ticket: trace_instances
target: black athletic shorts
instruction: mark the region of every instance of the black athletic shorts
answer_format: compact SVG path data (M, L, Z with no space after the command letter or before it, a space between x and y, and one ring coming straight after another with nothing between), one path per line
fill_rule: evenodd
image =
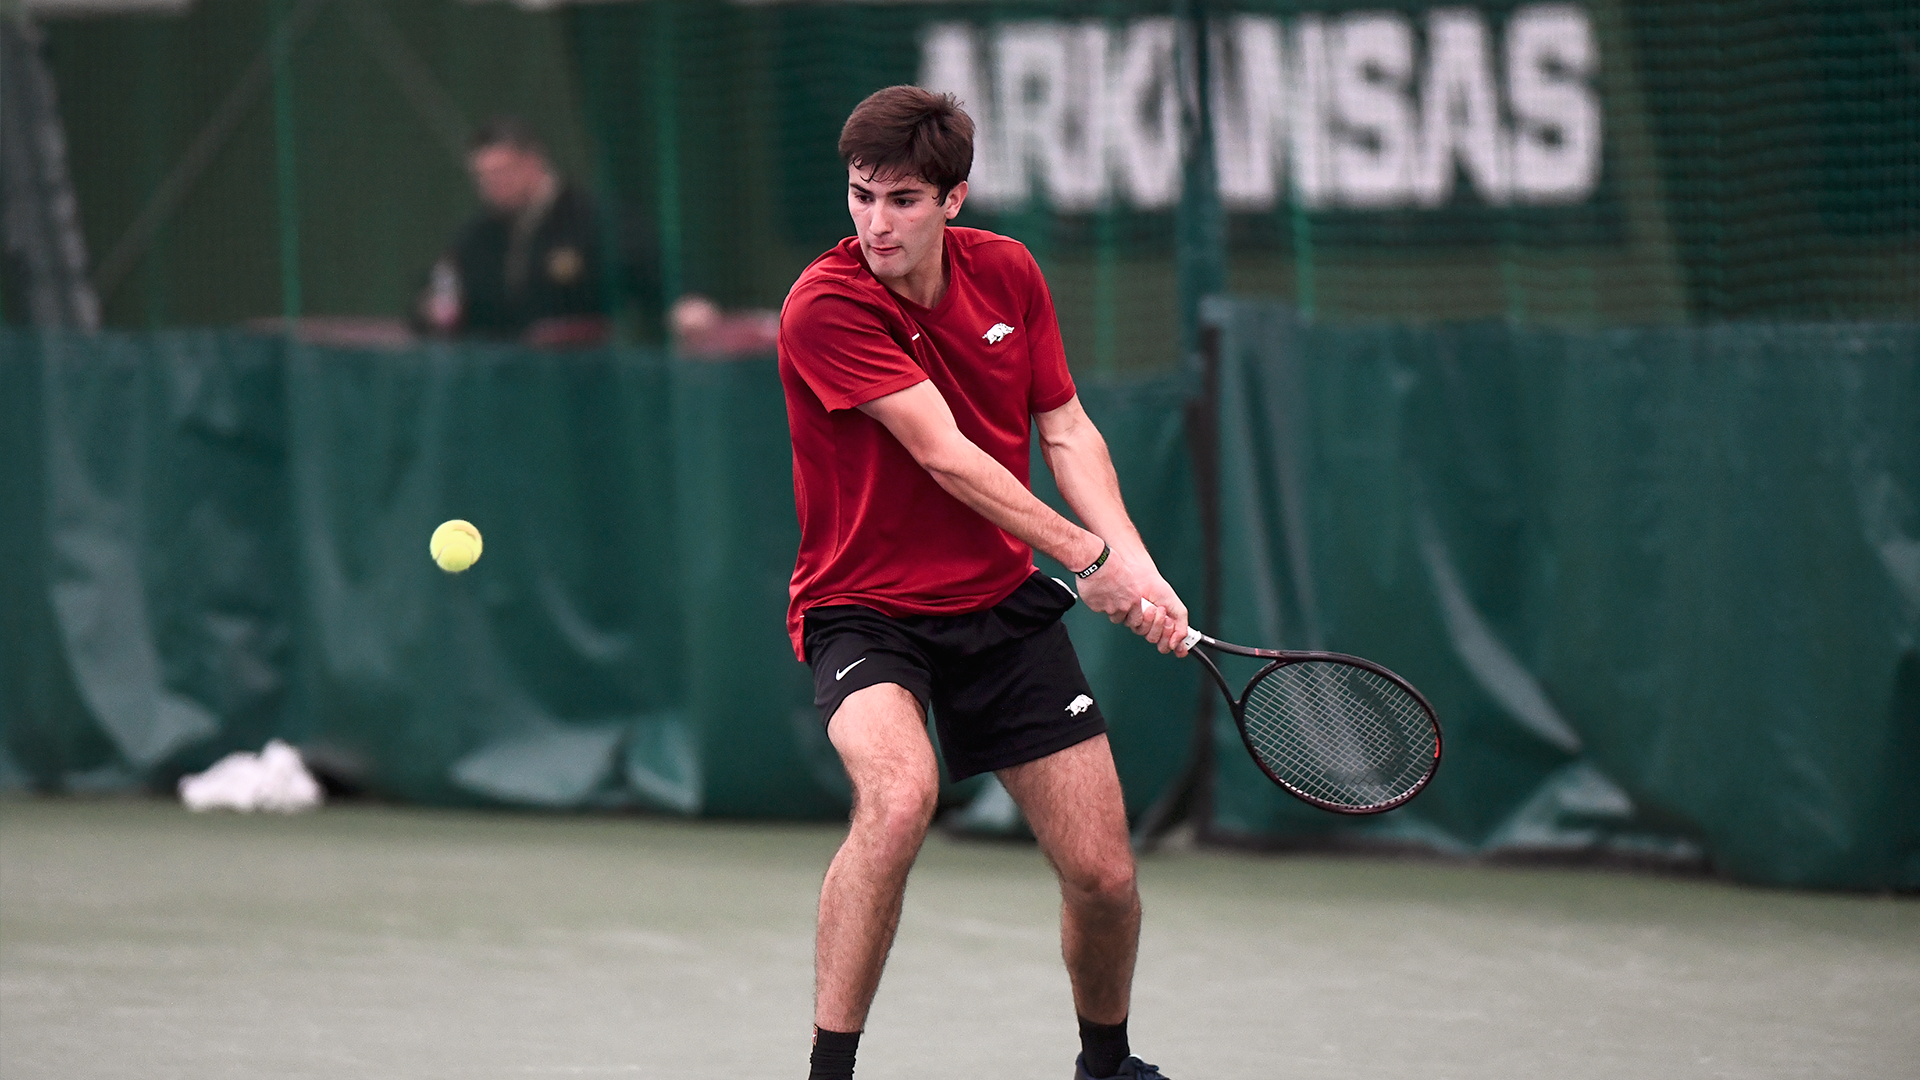
M825 724L851 692L881 683L896 683L915 695L924 710L930 706L945 765L952 781L1035 760L1107 731L1060 617L1077 602L1069 588L1036 571L1012 595L988 610L960 615L889 617L859 605L819 605L804 612L803 643L815 678L815 701Z

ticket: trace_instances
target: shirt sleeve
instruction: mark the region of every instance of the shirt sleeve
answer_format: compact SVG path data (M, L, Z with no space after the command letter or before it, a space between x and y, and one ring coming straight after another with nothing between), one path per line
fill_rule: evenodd
M1021 251L1028 277L1028 298L1024 320L1029 336L1029 353L1032 370L1028 407L1031 414L1050 412L1068 403L1077 392L1070 373L1051 295L1042 273L1029 252L1022 246Z
M852 298L831 293L796 297L782 317L777 347L828 410L850 409L926 380L928 376L889 334L880 315Z

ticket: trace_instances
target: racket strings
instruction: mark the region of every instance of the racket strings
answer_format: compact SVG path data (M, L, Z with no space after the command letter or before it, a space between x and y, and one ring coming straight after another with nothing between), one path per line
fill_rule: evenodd
M1313 800L1345 808L1360 809L1392 802L1416 788L1431 770L1437 745L1432 721L1416 698L1392 680L1363 667L1334 661L1307 661L1278 668L1249 687L1242 708L1242 722L1254 753L1273 776Z

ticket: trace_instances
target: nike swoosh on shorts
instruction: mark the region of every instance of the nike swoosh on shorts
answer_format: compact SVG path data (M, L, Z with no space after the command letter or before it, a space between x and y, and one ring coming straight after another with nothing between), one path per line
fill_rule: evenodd
M863 657L844 668L837 670L835 674L836 681L842 680L845 674L849 672L855 667L864 662L866 658Z

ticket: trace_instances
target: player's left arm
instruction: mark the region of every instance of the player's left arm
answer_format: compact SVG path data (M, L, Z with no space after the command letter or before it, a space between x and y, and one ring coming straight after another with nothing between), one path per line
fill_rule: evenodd
M1159 572L1127 512L1106 441L1074 395L1063 405L1035 416L1042 454L1063 496L1082 524L1112 548L1108 564L1080 583L1081 599L1116 622L1123 622L1151 642L1184 655L1190 616L1185 605ZM1141 599L1153 605L1143 610Z

